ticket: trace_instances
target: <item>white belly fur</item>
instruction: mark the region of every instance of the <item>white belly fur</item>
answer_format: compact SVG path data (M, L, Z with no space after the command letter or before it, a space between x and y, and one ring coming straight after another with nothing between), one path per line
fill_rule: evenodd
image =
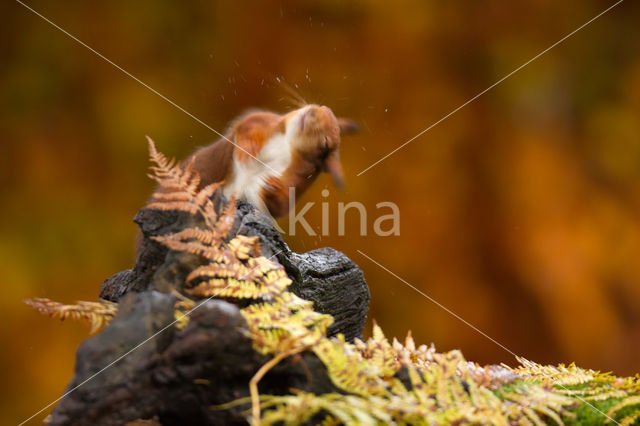
M224 194L228 198L235 193L237 199L248 201L265 213L269 213L267 208L260 196L265 180L272 176L280 177L289 166L291 162L291 152L293 139L300 133L300 117L306 112L307 108L301 108L297 113L287 119L285 134L277 133L266 142L257 156L260 162L251 157L245 161L238 161L234 151L233 162L233 175L223 189Z
M278 133L268 140L262 148L258 156L259 162L252 157L245 161L238 161L234 152L233 163L233 174L223 190L224 194L229 199L234 192L237 199L248 201L264 212L268 211L260 196L265 180L272 176L280 177L290 164L291 160L291 141L299 131L299 120L297 115L287 121L286 134Z

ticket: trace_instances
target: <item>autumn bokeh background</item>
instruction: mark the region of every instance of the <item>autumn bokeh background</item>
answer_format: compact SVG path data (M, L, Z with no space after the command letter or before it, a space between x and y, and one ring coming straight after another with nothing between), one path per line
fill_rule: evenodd
M323 103L361 123L363 132L344 140L342 154L348 190L336 192L325 176L303 198L317 203L305 217L318 230L322 188L328 188L332 226L330 235L284 237L298 252L329 245L343 251L363 268L372 293L370 313L390 336L404 336L409 328L418 342L434 342L441 351L460 347L468 358L482 363L515 362L512 356L359 254L359 249L519 355L544 363L576 362L583 366L627 375L640 371L640 49L640 3L627 1L361 176L362 170L614 3L590 0L497 2L382 1L172 2L31 2L31 6L214 128L222 131L228 121L249 106L285 111L294 107L282 78L308 100ZM48 297L59 301L94 300L105 277L131 266L135 228L131 220L153 188L146 176L146 134L151 135L163 152L181 158L217 136L19 4L6 1L0 8L3 19L0 50L1 160L0 266L2 270L0 412L1 423L21 421L60 395L72 374L75 348L88 334L85 324L61 323L41 316L21 302L26 297ZM381 201L395 201L401 210L401 236L380 238L370 233ZM357 216L351 211L346 236L339 236L335 224L338 202L359 201L368 206L368 236L359 236Z

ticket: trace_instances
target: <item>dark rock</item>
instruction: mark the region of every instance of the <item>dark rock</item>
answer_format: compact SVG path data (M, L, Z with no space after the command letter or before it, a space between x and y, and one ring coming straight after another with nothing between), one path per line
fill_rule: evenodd
M163 425L214 424L246 423L244 412L249 408L247 404L227 410L214 410L210 406L226 403L249 395L248 384L252 376L270 357L258 354L252 348L252 342L246 335L246 323L235 305L219 300L204 301L191 313L189 323L182 331L172 327L174 296L148 290L141 293L131 293L123 297L118 315L101 333L83 342L78 349L74 376L66 391L70 393L59 402L49 419L51 425L73 424L84 425L118 425L138 419L150 419L154 417ZM259 385L263 392L282 394L293 388L322 393L336 391L327 376L323 365L312 353L305 353L299 357L285 360L266 375Z
M319 312L333 315L335 323L328 330L329 335L342 333L348 341L352 341L355 337L360 337L366 320L370 297L368 286L364 285L364 277L362 271L347 257L342 253L331 248L322 248L302 254L292 253L291 260L301 273L300 281L295 281L289 289L303 298L314 302L314 309Z
M247 334L246 323L237 305L221 300L204 300L192 311L187 326L180 330L173 325L175 296L169 290L182 289L187 273L206 261L198 256L172 251L148 238L200 224L201 219L184 213L142 209L135 217L143 236L135 265L132 269L116 273L102 284L100 298L119 302L119 313L102 332L84 341L78 349L74 377L49 419L51 425L88 424L113 425L141 419L154 419L162 425L219 424L245 424L247 404L224 410L214 410L212 406L227 403L249 395L248 381L270 357L256 353ZM327 248L300 254L292 253L269 218L249 204L239 202L234 225L229 235L260 235L263 256L274 258L284 266L293 283L290 289L301 297L313 301L317 311L332 315L335 320L329 333L343 333L349 341L361 335L368 309L369 291L359 268L341 252ZM260 393L285 394L292 388L318 393L336 392L321 361L310 351L282 360L260 382Z
M333 316L335 321L329 331L330 336L342 332L349 341L361 335L368 311L369 289L358 266L342 253L330 248L324 248L301 254L293 253L274 226L272 219L258 211L250 203L238 202L234 225L228 238L238 235L260 236L262 254L282 264L294 284L289 288L299 296L313 302L316 310ZM135 265L132 269L120 272L105 280L101 287L100 298L117 301L129 291L138 292L153 289L167 293L172 288L181 288L188 273L206 261L198 256L173 252L148 237L174 232L203 223L199 219L186 213L154 210L144 208L135 216L134 221L139 225L144 238L140 247Z

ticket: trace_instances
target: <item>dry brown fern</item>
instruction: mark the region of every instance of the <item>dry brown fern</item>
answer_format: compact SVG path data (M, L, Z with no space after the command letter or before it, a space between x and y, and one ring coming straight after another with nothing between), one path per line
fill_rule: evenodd
M291 282L282 267L260 255L259 237L238 235L227 242L229 232L233 226L236 208L233 197L219 215L215 211L211 197L220 186L219 183L208 186L198 191L199 178L188 164L185 168L173 160L169 160L155 149L153 141L149 139L150 160L157 165L152 167L152 178L160 185L147 207L155 209L183 211L192 214L200 214L206 223L204 228L193 227L166 235L151 237L172 250L199 255L208 260L208 264L195 269L188 276L186 293L198 297L213 297L272 300L274 296L281 293Z
M217 221L217 216L211 197L221 186L223 182L213 183L200 190L200 178L198 173L192 169L192 161L184 165L174 159L169 159L163 154L158 152L152 139L147 136L149 148L150 159L155 165L150 167L152 173L147 176L159 184L146 207L161 210L171 210L184 211L194 215L200 213L209 227L213 227L216 221L221 229L228 224L227 233L233 223L229 225L226 221ZM231 208L235 209L235 202L230 202ZM225 211L222 216L225 217L227 212Z
M159 188L154 193L148 205L149 208L154 208L162 210L173 210L175 204L177 210L184 210L188 207L189 211L194 215L198 210L197 206L190 202L197 192L200 181L199 175L193 172L191 162L184 167L174 159L169 159L156 150L153 140L147 136L151 161L157 165L149 167L153 172L147 176L159 184Z
M117 312L118 308L117 304L109 301L103 300L96 302L79 301L74 304L62 304L46 298L25 299L25 303L33 307L42 313L61 320L69 318L76 320L81 319L87 321L91 324L91 333L94 333L110 322Z

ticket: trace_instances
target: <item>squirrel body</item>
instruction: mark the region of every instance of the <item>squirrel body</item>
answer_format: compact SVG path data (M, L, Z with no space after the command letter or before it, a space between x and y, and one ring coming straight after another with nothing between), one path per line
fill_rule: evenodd
M292 207L290 203L289 188L295 188L295 200L312 184L321 172L330 173L337 187L343 188L343 174L339 154L341 134L358 130L354 121L336 117L327 106L307 105L283 115L265 111L251 111L242 115L231 123L225 139L221 139L197 150L186 160L200 176L200 189L212 183L224 181L223 192L228 198L234 193L238 199L250 202L266 213L279 217L286 215Z

